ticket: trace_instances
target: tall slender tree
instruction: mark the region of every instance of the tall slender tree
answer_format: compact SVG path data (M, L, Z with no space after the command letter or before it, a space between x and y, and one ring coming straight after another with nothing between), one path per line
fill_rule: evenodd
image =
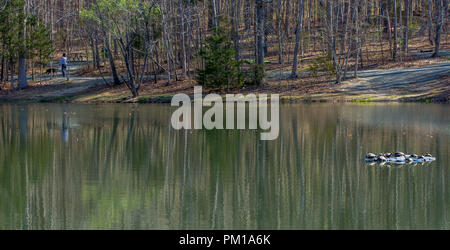
M447 0L439 0L437 1L438 7L438 11L439 13L437 17L436 26L435 46L435 50L433 56L434 57L440 57L440 50L441 36L443 28L443 26L445 22L445 18L447 11L447 9L448 5Z
M404 19L404 30L403 47L403 51L406 53L408 53L409 33L409 26L410 12L410 8L411 0L404 0L404 6L405 10Z
M29 1L25 0L23 4L22 11L23 20L22 21L22 27L20 32L19 37L22 43L22 47L19 51L19 69L18 84L18 88L19 90L27 87L28 86L27 75L27 43L26 39L27 35L27 20L28 2Z
M255 0L256 8L256 38L257 40L256 45L257 65L255 77L256 77L256 83L259 85L263 83L264 67L265 58L264 49L264 0Z
M397 0L393 0L393 10L394 14L393 27L394 31L393 54L393 60L395 61L397 60L398 36L398 27L397 22L398 24L397 10L398 12L397 5Z
M298 57L300 46L301 41L304 16L304 1L302 0L298 0L298 16L296 32L296 40L294 52L293 66L291 76L291 78L296 78L297 76L298 61Z

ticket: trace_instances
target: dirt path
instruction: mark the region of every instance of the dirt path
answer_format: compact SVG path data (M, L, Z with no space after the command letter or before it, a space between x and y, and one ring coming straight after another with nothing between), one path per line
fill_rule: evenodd
M372 70L363 71L358 73L358 78L346 81L336 87L328 93L318 94L314 94L307 97L301 97L304 99L332 101L424 101L431 99L434 101L444 101L449 98L450 90L450 63L443 63L434 65L410 69Z
M78 77L72 77L68 82L63 79L58 81L53 85L60 85L60 88L55 88L54 90L50 90L37 96L39 98L52 98L75 96L80 94L85 93L91 88L100 85L104 85L105 83L103 79L94 78Z
M96 86L105 84L103 79L94 78L78 77L71 77L68 82L67 79L60 77L56 77L52 79L48 79L41 84L37 83L21 91L3 92L0 95L0 101L18 101L29 102L52 101L56 101L76 96L83 94L88 93L91 88Z

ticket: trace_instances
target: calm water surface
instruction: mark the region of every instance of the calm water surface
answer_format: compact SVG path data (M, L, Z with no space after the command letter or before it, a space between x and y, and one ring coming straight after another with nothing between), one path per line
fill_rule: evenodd
M174 131L169 125L172 109L166 105L26 105L0 104L0 229L446 229L450 229L450 105L404 104L335 105L331 104L289 105L281 106L281 134L278 140L270 142L260 141L259 131ZM397 151L416 153L432 152L438 160L426 166L384 167L366 165L362 159L367 152Z

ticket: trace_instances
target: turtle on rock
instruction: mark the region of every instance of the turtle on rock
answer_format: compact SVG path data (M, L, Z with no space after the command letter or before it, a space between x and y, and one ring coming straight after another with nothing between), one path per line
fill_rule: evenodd
M396 164L408 164L425 163L432 162L436 160L437 159L431 155L433 154L427 153L423 155L411 154L406 154L402 152L396 152L394 153L381 153L377 155L373 154L375 153L370 153L365 157L365 161L368 162L372 163L377 162L383 165L386 163L391 164L389 163Z
M365 161L370 162L376 161L377 157L375 154L371 153L370 153L365 157Z

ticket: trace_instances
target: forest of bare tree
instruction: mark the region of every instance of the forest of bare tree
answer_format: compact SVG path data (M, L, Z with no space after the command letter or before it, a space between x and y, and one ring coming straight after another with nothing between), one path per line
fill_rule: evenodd
M434 57L438 57L448 39L448 0L202 0L78 0L74 1L52 0L2 0L0 4L0 42L1 64L0 81L5 82L11 81L11 87L21 89L27 87L27 76L41 74L63 53L85 55L91 71L112 77L114 85L125 84L134 96L138 96L142 85L147 81L145 75L165 75L169 85L185 79L195 79L200 71L204 82L209 77L217 77L235 72L232 77L216 79L225 81L223 85L239 87L245 84L263 85L268 72L277 72L286 79L299 79L301 71L328 73L338 84L350 77L356 77L360 69L392 62L408 60L413 53L432 52ZM17 74L17 87L13 80ZM217 73L223 68L224 74Z

